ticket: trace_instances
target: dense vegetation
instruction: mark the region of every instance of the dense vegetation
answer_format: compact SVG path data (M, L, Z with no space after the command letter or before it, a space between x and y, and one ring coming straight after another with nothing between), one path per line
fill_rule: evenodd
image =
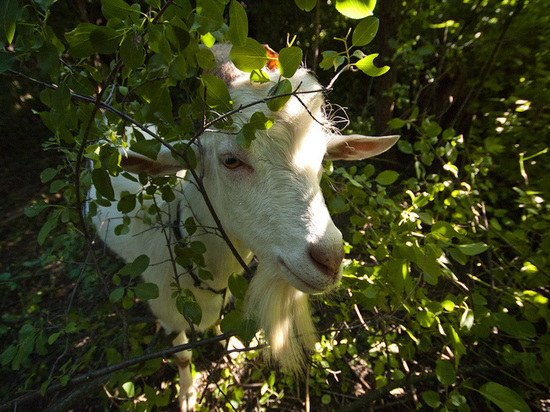
M398 146L380 159L354 165L326 164L323 189L328 205L346 240L347 258L342 284L330 295L312 297L320 336L307 376L296 378L265 365L258 350L246 350L230 358L208 333L195 338L195 369L205 390L202 410L349 410L434 408L444 410L548 410L550 406L550 270L549 149L550 139L550 58L548 1L540 0L449 0L440 2L375 0L297 1L150 0L126 2L122 0L12 0L0 3L0 125L3 131L0 271L2 311L0 364L2 408L68 410L144 410L173 408L177 381L174 362L160 351L170 348L170 338L158 331L144 301L155 295L155 289L139 281L143 260L125 266L95 242L82 211L88 189L93 181L101 195L97 202L117 201L123 210L140 201L137 197L111 198L109 176L119 172L117 146L124 145L121 132L131 117L139 123L159 123L163 137L173 145L198 133L205 105L228 110L223 91L204 96L204 87L213 92L219 87L201 73L212 61L198 45L228 40L251 51L260 41L286 53L280 59L291 75L296 56L316 72L323 85L335 84L328 93L338 125L360 134L401 134ZM228 308L224 329L247 335L236 311ZM170 180L159 179L150 193L170 199ZM191 321L196 314L192 297L183 295L181 308ZM253 124L236 137L249 144L256 128ZM143 142L136 148L151 155L159 146ZM233 281L235 296L244 297L242 281ZM199 247L181 253L200 261Z

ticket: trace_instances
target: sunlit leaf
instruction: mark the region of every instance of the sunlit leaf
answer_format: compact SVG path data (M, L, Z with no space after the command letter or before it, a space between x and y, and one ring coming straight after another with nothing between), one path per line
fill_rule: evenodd
M317 0L295 0L295 2L299 9L300 9L307 12L311 11L316 5L317 4Z
M459 245L454 245L460 252L467 256L472 256L480 254L486 251L489 247L489 246L483 243L478 242L478 243L465 244Z
M376 4L376 0L336 0L336 9L342 14L347 17L354 19L360 19L371 15Z
M233 62L237 68L245 72L250 72L261 69L265 66L268 61L267 50L258 42L251 38L247 38L245 44L241 46L234 45L231 50L229 57Z
M285 79L276 85L269 91L268 96L286 95L281 97L269 100L266 103L269 109L275 112L281 110L289 99L290 99L292 90L292 85L289 80Z
M294 47L283 48L279 53L279 67L281 75L288 78L292 77L300 66L302 61L302 57L303 55L302 50L298 47L292 46Z
M15 35L17 21L20 13L22 9L18 8L18 2L6 0L1 3L0 8L0 27L3 27L3 34L8 44L12 43Z
M356 67L369 76L374 77L380 76L386 73L390 69L389 66L384 66L380 68L376 67L373 62L375 58L380 54L375 53L367 56L360 60L355 63Z
M226 83L216 76L210 74L204 73L201 77L203 85L206 89L206 102L209 107L224 112L230 111L233 107L228 89Z

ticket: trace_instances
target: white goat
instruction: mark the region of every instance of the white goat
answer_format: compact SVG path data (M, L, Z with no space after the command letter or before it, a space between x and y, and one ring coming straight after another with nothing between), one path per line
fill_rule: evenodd
M344 253L341 234L330 218L319 186L323 159L358 160L382 153L397 141L398 136L370 137L357 135L341 136L330 131L330 124L324 113L324 99L321 92L301 94L290 99L280 112L271 112L265 104L255 105L234 116L236 122L247 122L253 113L260 110L275 120L271 128L260 132L247 150L239 146L234 135L210 131L200 137L200 169L204 171L203 184L222 225L242 259L248 263L255 254L260 262L247 292L246 305L249 315L255 318L265 334L270 356L284 368L295 369L303 365L304 348L311 349L315 342L315 333L309 310L307 294L323 292L339 283ZM202 320L197 329L209 328L218 321L221 308L226 304L229 294L215 293L226 289L230 275L242 272L242 268L222 238L211 230L216 225L192 177L179 180L175 200L169 203L156 201L165 221L150 225L143 220L151 201L146 201L140 210L132 212L129 234L116 236L113 228L123 216L114 202L111 207L100 207L93 219L101 239L115 252L128 262L143 254L150 256L151 266L142 274L145 280L159 285L160 297L149 302L152 310L168 332L181 332L173 344L187 343L185 332L190 325L178 311L172 297L175 274L170 252L180 236L188 242L198 240L206 246L205 261L207 270L213 274L213 280L202 281L199 286L185 267L177 267L181 287L191 289L202 310ZM264 99L273 84L250 84L249 75L238 70L228 59L230 45L219 45L212 48L218 64L213 73L228 84L234 108ZM133 173L145 172L152 175L174 175L181 165L169 152L163 149L155 161L134 153L128 153L121 163L126 170ZM184 411L193 409L195 395L189 366L191 353L187 351L177 355L180 377L180 405ZM303 68L290 79L294 89L303 92L322 90L313 75ZM122 176L111 179L118 199L122 192L139 193L144 190L141 185ZM199 227L192 235L187 234L183 221L192 216ZM265 69L274 83L279 79L278 69L272 66ZM179 227L171 229L177 216ZM169 231L168 243L164 231L167 227Z

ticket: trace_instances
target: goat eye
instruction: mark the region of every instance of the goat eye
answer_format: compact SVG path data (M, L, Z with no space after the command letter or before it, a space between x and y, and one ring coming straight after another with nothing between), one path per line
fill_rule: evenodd
M234 169L242 165L242 163L238 158L232 157L226 157L228 158L224 158L223 161L224 166L230 169Z

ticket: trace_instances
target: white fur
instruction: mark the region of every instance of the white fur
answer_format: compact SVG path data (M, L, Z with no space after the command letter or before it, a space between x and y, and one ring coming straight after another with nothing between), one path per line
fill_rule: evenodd
M235 124L245 123L253 113L260 110L275 120L273 127L257 134L249 149L243 149L236 144L234 135L210 132L201 136L202 154L200 161L205 173L203 183L222 224L242 258L248 263L255 254L259 261L258 269L250 285L247 296L247 314L257 319L271 348L268 356L289 370L299 370L304 364L304 350L312 350L316 337L309 310L307 294L323 292L339 283L343 255L342 236L330 218L319 187L323 158L327 152L331 158L359 159L377 154L389 148L398 138L374 138L355 135L350 139L332 134L323 110L324 102L322 93L305 93L291 99L280 112L272 113L264 103L251 107L234 116ZM151 264L143 275L145 281L157 283L160 291L160 297L149 302L152 310L168 332L182 332L176 343L186 341L185 332L190 326L174 305L171 285L177 277L181 288L191 289L202 309L203 315L199 330L215 325L224 304L222 295L195 286L185 269L173 264L170 259L170 250L176 242L174 232L167 226L176 219L177 207L181 205L181 224L191 215L201 227L185 241L202 241L206 247L206 267L215 277L202 285L217 290L226 288L229 275L243 271L226 244L215 231L215 224L196 185L188 178L179 180L176 186L176 200L169 204L156 199L161 212L160 219L145 213L153 201L147 199L142 207L131 213L130 233L116 237L113 230L123 217L114 203L109 207L100 207L93 219L101 239L115 252L128 262L143 254L150 256ZM237 70L228 60L229 46L223 45L212 48L220 68L212 72L228 82L234 107L264 99L273 84L251 84L247 75ZM188 368L180 368L180 401L183 409L193 409L194 394ZM312 75L304 69L300 69L291 80L294 89L302 92L321 90L320 86ZM137 194L143 191L142 186L119 175L111 179L118 200L123 191ZM172 173L177 162L163 151L156 160L161 172ZM229 169L222 163L229 157L238 158L245 166ZM275 71L268 73L274 82L278 81L279 73ZM140 155L128 154L132 158L145 160ZM180 354L181 359L189 359L189 355ZM97 196L92 189L91 198Z

